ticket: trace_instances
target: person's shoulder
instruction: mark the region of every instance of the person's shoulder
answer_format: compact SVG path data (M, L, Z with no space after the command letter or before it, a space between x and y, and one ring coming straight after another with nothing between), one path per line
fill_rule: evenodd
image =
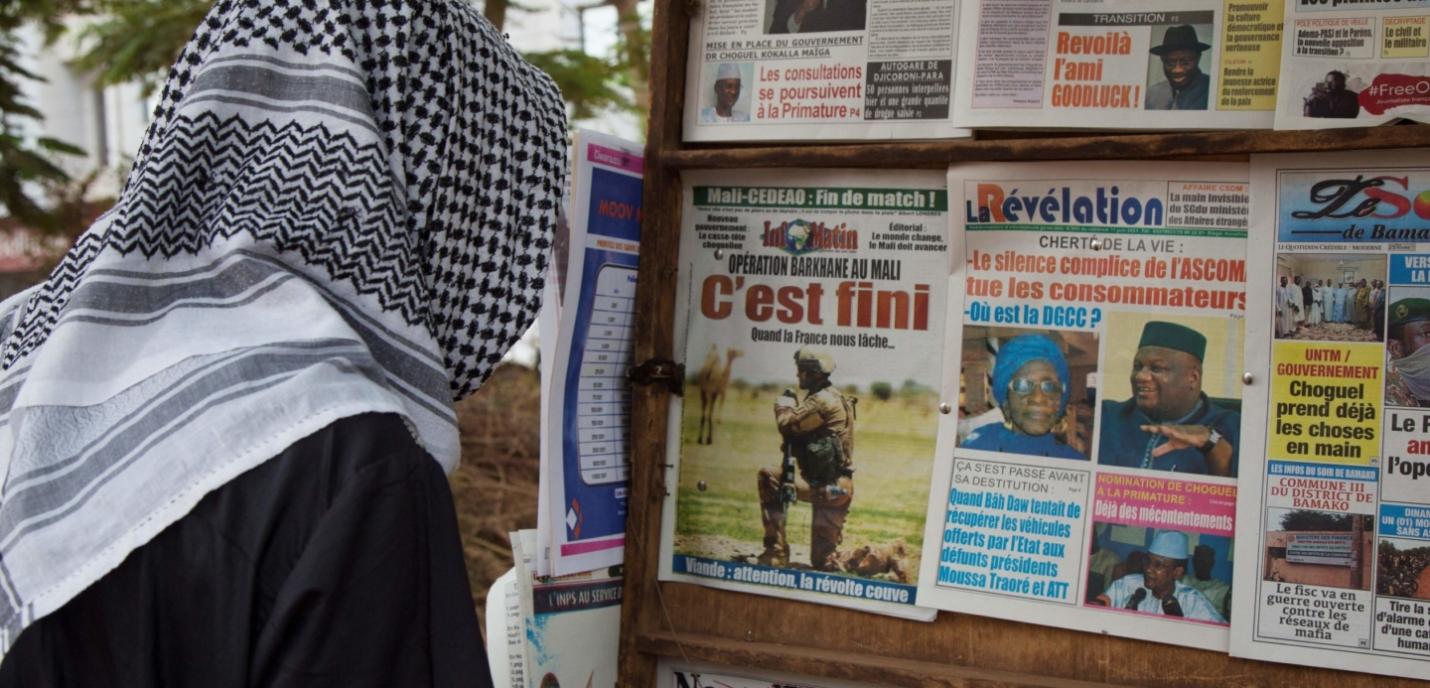
M1058 458L1078 460L1087 460L1088 457L1071 446L1067 444L1054 440L1054 449L1053 454L1054 458Z
M1209 610L1213 608L1210 600L1202 590L1195 586L1186 583L1179 579L1176 582L1176 587L1175 594L1196 600L1200 603L1205 604Z
M1218 404L1212 399L1204 395L1204 401L1206 412L1203 418L1207 422L1214 422L1224 418L1239 419L1240 415L1239 411L1229 409Z
M1104 421L1113 416L1126 416L1130 414L1135 405L1133 399L1130 398L1126 400L1121 400L1105 399L1100 402L1102 407Z
M1005 428L1000 424L988 424L974 429L965 439L962 446L973 449L995 449L999 434Z

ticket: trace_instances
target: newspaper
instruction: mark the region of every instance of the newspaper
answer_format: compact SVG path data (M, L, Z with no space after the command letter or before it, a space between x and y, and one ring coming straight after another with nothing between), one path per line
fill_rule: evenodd
M833 679L805 677L790 673L750 667L733 668L698 662L661 657L658 661L656 688L868 688L870 684L865 684Z
M662 578L931 620L933 611L915 607L925 504L936 435L947 278L947 191L942 174L930 172L760 170L686 173L674 349L685 361L687 377L683 396L672 400L662 538Z
M957 0L725 0L691 4L691 26L683 133L687 141L880 139L970 136L970 132L952 127L950 118L957 31Z
M947 338L944 387L961 389L959 409L942 421L926 523L919 601L934 608L1225 651L1229 615L1237 467L1249 198L1245 164L1080 162L1048 164L976 164L951 168L948 179L954 216L953 277L965 296L950 298L949 321L962 323L961 335Z
M485 631L488 662L491 675L492 685L504 688L526 688L525 669L525 630L520 601L520 587L516 582L516 569L512 568L498 577L489 589L485 607L486 615Z
M1283 0L1184 0L1156 2L1137 0L965 0L962 11L954 121L961 126L1122 129L1167 129L1269 128L1274 123Z
M532 574L532 552L536 542L534 530L510 533L526 643L520 653L526 664L520 670L512 669L511 676L522 674L529 688L547 688L551 686L611 686L616 684L622 588L621 566L559 577L540 577Z
M538 528L550 562L549 574L560 576L622 563L628 478L626 370L630 367L642 200L642 157L637 144L586 131L576 132L568 263L557 328L544 334L557 340L544 400L546 414L542 491ZM538 572L547 571L542 556L538 556Z
M1275 122L1276 129L1306 129L1378 125L1401 118L1430 122L1430 0L1286 0L1285 36L1281 66L1283 76Z
M1274 240L1252 244L1247 357L1250 369L1265 377L1246 394L1246 444L1256 449L1241 472L1239 519L1247 536L1238 541L1236 591L1247 617L1233 626L1232 655L1400 676L1430 676L1430 401L1430 304L1430 150L1252 157L1252 184L1260 191L1253 206L1255 225L1275 231Z

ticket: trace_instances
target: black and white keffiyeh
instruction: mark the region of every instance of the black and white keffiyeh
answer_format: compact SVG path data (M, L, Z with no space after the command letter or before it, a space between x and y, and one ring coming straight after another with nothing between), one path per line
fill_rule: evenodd
M204 495L341 417L367 412L401 413L422 445L450 471L460 452L452 401L474 390L535 315L566 167L565 113L558 91L545 75L521 61L499 33L461 0L220 0L179 57L118 205L85 233L46 282L0 305L0 657L29 623L57 609L191 509Z

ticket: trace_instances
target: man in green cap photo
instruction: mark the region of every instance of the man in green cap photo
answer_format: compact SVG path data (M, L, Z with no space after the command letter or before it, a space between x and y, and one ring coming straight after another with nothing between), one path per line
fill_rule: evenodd
M1430 345L1430 299L1414 297L1393 301L1388 310L1387 367L1386 404L1413 407L1430 406Z
M1207 339L1197 331L1177 323L1151 320L1143 328L1130 377L1133 397L1125 401L1103 400L1098 458L1099 464L1148 469L1236 477L1240 423L1239 413L1216 406L1202 391L1202 369Z
M1148 85L1144 109L1151 110L1206 110L1210 86L1210 77L1200 69L1201 55L1212 46L1199 40L1195 27L1188 25L1178 25L1167 29L1160 45L1152 47L1148 52L1160 58L1164 80Z

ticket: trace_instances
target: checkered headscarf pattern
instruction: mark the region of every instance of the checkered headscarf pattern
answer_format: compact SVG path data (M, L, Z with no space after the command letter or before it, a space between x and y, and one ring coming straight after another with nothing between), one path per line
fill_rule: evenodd
M564 184L566 139L564 106L549 77L523 62L473 7L456 0L220 0L170 71L151 125L118 206L79 241L45 284L29 300L2 347L5 370L22 362L45 342L95 257L107 250L163 257L200 250L214 239L246 231L269 250L292 254L356 292L376 299L378 307L430 332L449 373L453 399L474 391L534 317L539 302L551 232ZM301 61L318 54L342 62L364 79L371 126L380 134L379 149L364 141L335 141L329 130L263 131L263 123L242 119L204 121L182 106L212 56L253 47ZM311 146L318 137L329 160L281 155L255 168L255 144L282 151ZM286 189L267 189L264 197L244 197L244 180L260 171L271 188L274 179L294 178ZM323 187L312 185L313 167L345 166ZM343 182L347 173L370 181L356 186Z
M474 390L536 315L566 169L565 107L550 78L528 65L479 14L461 0L218 0L172 69L133 169L116 206L85 233L46 282L0 305L0 659L28 625L63 606L217 488L340 418L368 412L400 414L421 446L449 472L461 454L454 400Z

